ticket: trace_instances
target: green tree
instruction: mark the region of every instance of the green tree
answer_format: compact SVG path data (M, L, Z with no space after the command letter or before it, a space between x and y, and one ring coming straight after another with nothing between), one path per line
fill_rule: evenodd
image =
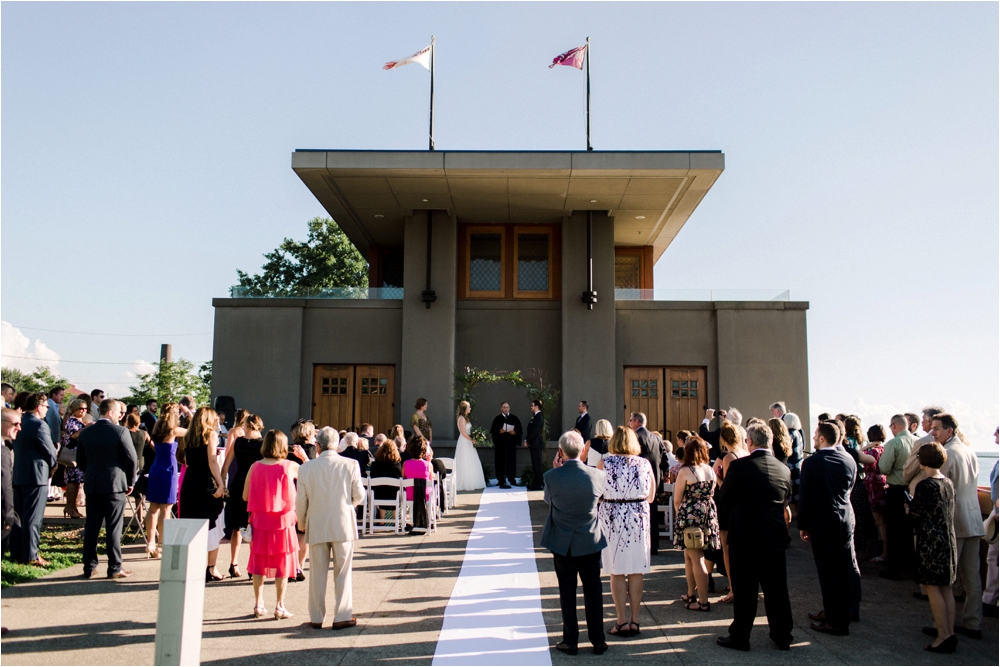
M339 227L332 219L316 217L308 222L308 239L303 243L286 237L279 247L263 256L266 260L260 273L251 275L237 269L239 280L238 293L248 296L303 296L327 289L341 287L365 287L368 283L368 263Z
M41 392L46 393L55 386L69 388L72 384L65 378L54 374L48 366L39 366L31 373L25 373L16 369L4 367L0 371L2 381L10 384L14 387L15 393L26 391L34 393Z
M197 373L194 364L188 360L181 358L174 361L159 361L156 370L150 373L137 375L138 385L129 387L130 395L121 400L141 406L151 399L157 400L161 405L170 402L176 402L186 395L191 395L195 400L197 405L206 405L210 399L211 362L202 365ZM208 381L205 380L207 366Z

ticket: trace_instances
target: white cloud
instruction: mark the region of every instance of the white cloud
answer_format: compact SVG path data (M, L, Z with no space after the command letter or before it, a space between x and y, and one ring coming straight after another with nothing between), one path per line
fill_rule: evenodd
M3 366L16 369L25 372L32 372L39 366L48 366L52 372L58 374L59 355L37 338L33 342L18 329L6 321L1 321L0 326L0 354Z

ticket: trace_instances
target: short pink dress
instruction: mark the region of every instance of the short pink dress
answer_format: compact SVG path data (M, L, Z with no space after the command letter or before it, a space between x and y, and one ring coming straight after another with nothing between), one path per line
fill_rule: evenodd
M247 505L252 533L250 556L247 571L251 574L274 578L295 576L297 567L298 538L295 531L296 519L295 505L296 501L296 491L293 479L289 473L289 460L273 465L253 464L257 471L250 474Z

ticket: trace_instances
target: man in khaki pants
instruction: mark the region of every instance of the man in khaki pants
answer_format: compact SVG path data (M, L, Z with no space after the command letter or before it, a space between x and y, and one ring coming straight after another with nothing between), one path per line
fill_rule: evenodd
M352 573L353 543L357 538L357 521L354 507L362 502L364 493L359 466L355 460L341 456L336 451L339 441L338 432L326 426L317 433L318 457L300 466L298 474L298 492L296 506L299 525L304 527L306 541L310 547L311 574L309 596L309 613L312 628L321 628L326 618L326 596L328 572L332 559L334 576L335 602L333 629L341 629L355 626L357 622L353 615Z

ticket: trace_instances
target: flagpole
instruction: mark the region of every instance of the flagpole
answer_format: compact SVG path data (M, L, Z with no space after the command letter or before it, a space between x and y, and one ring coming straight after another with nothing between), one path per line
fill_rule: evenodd
M435 151L434 134L434 61L435 37L432 36L430 55L430 116L429 139L429 151Z
M591 142L591 99L590 76L590 39L588 35L586 42L586 70L587 118L587 150L592 152L593 148ZM433 54L432 61L433 63Z

